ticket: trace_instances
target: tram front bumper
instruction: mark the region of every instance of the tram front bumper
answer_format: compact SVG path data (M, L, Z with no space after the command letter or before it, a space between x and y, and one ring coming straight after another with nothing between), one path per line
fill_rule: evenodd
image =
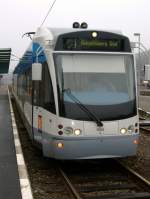
M48 143L44 142L45 146L43 145L44 150L43 151L44 155L50 157L52 157L58 159L86 159L105 158L120 157L131 156L135 155L137 150L137 144L134 140L138 141L138 136L140 135L136 134L135 135L121 136L107 136L92 138L71 138L67 139L63 138L63 139L54 138L50 139Z

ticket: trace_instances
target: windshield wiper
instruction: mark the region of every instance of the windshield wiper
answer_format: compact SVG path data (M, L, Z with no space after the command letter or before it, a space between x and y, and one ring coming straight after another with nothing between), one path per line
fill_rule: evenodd
M63 92L65 92L75 103L76 104L80 107L80 109L84 111L84 112L88 114L88 115L92 120L96 122L97 126L98 126L102 127L103 125L103 124L99 118L97 118L97 116L93 113L84 105L80 102L80 100L75 97L72 93L70 88L66 88L68 89L64 89Z

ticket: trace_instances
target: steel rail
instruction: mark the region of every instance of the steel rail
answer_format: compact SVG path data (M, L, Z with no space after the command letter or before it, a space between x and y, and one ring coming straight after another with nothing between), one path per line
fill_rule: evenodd
M124 170L128 172L134 177L136 177L137 181L141 182L141 184L144 184L142 185L147 187L145 188L149 190L150 186L150 181L149 181L135 171L129 167L125 165L120 161L116 159L113 159L122 167L123 167ZM63 177L66 183L69 187L71 191L75 197L75 198L79 199L83 199L82 198L79 194L78 192L74 187L70 180L62 169L59 166L59 171ZM115 196L111 196L111 197L116 198L129 198L127 197L132 198L141 198L145 199L150 197L149 193L148 191L146 195L142 195L138 194L137 196L128 196L131 194L123 196L117 196L119 195ZM99 198L101 198L100 195ZM110 198L110 196L107 197ZM106 199L108 198L106 197L105 197ZM143 194L142 192L141 194ZM102 197L103 199L103 196Z
M59 169L58 167L59 171L63 177L65 181L68 185L70 189L74 196L78 199L82 199L79 195L77 191L76 190L67 176L59 166Z
M138 111L141 111L150 116L150 112L143 110L145 109L139 108L138 107Z
M148 129L148 128L146 128L146 126L144 127L143 126L139 128L144 131L142 133L146 135L150 135L150 128ZM150 126L149 127L150 127Z
M135 176L139 179L147 186L150 188L150 181L146 179L138 173L132 169L128 166L123 163L119 160L116 160L119 164L133 175Z
M145 127L150 127L150 112L148 112L141 108L138 108L139 112L139 115L141 111L141 115L139 117L140 120L139 125L140 129L147 131L150 131L150 129L146 129Z
M150 127L150 126L141 126L140 129L150 132L150 128L148 129L145 127Z

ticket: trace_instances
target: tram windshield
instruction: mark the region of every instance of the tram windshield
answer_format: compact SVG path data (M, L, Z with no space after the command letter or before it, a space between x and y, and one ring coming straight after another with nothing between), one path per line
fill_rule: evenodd
M116 55L104 54L55 54L54 57L56 70L58 90L59 100L59 104L60 116L72 119L83 120L91 120L87 114L69 97L65 91L66 89L70 89L71 93L88 109L99 118L104 121L109 120L123 119L136 114L136 108L135 85L133 57L134 56L121 54Z

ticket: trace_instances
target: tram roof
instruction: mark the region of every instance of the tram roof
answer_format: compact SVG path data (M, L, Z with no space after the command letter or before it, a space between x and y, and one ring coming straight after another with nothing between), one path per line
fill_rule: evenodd
M51 32L54 38L54 40L56 40L58 36L64 34L74 32L89 31L96 31L105 32L112 33L124 36L121 31L117 30L107 30L92 28L82 29L84 28L61 28L45 27L41 27L43 28L38 28L33 38L34 39L47 35Z
M48 30L52 32L52 34L56 37L62 34L68 33L71 32L86 31L95 31L108 32L116 34L122 35L122 32L118 30L102 30L94 28L90 29L92 28L88 29L87 27L87 29L79 28L48 28Z

